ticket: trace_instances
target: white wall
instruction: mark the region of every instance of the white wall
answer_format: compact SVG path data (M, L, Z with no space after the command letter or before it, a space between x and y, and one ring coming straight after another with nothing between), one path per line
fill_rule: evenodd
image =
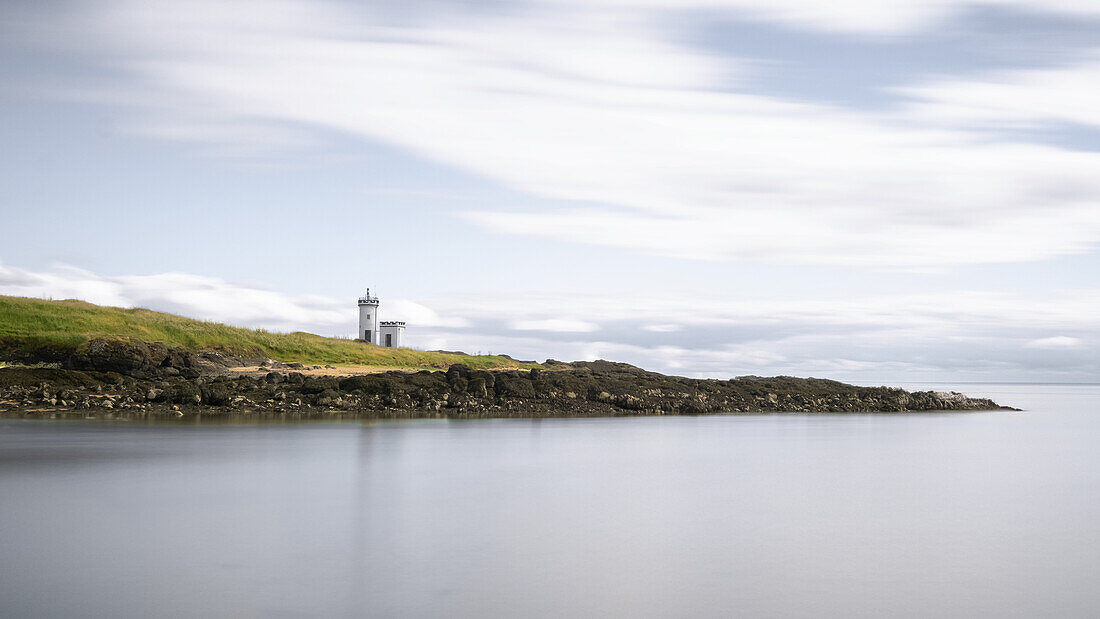
M378 317L378 303L359 303L359 329L357 334L357 338L367 340L364 334L367 332L371 333L369 340L371 343L378 344L379 340L377 331Z
M404 347L404 333L405 329L403 325L399 326L391 325L384 325L380 327L380 332L378 344L384 346L386 345L386 336L391 335L391 342L390 346L395 347Z

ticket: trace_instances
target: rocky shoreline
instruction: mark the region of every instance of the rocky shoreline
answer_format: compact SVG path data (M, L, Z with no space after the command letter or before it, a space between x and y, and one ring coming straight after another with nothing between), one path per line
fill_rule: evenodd
M483 371L456 364L445 371L391 372L339 377L305 375L303 366L215 352L173 349L136 340L92 340L49 367L15 366L0 368L0 412L8 417L119 416L181 417L185 416L296 415L313 418L348 416L380 419L682 415L747 412L848 412L973 411L1007 409L987 399L975 399L956 393L861 387L824 379L740 377L728 380L694 379L662 375L625 364L603 361L566 363L548 362L547 369ZM244 373L232 371L243 366L258 366L261 370Z

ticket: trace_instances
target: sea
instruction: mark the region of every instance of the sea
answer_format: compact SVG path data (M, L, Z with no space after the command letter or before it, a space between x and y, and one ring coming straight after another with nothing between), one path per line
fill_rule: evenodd
M0 420L0 617L42 617L1100 617L1100 384L961 384L904 386L957 391L1023 409L1019 411L881 414L742 414L676 417L256 424L152 423L129 421Z

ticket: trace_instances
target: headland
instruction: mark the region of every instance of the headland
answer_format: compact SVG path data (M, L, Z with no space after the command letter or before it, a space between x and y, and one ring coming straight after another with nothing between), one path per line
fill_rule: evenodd
M153 417L279 415L307 417L359 416L386 419L447 417L454 418L684 415L766 412L812 412L831 413L995 410L1004 408L991 401L953 393L856 386L826 379L745 376L723 380L668 376L614 361L525 363L506 356L475 356L452 352L386 348L360 342L302 334L280 334L239 328L148 311L101 307L74 301L47 301L0 296L0 415L24 417Z

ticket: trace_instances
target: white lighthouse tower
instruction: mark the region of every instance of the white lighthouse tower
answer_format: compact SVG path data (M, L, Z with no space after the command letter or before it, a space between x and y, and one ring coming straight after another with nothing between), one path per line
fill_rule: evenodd
M366 294L358 299L359 315L359 325L358 338L368 343L378 343L377 331L379 299L370 295L368 287Z

